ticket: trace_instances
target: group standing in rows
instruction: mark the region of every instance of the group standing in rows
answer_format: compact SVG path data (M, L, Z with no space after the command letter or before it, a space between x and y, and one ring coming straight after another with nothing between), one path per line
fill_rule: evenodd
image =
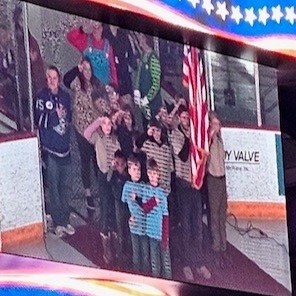
M38 129L46 168L49 197L48 211L52 217L57 236L73 235L75 230L70 223L70 212L65 193L71 161L70 128L74 129L80 157L82 180L89 221L93 221L96 208L91 190L91 165L95 157L97 182L100 190L100 220L98 224L103 248L103 258L106 264L121 260L131 248L134 271L172 279L171 257L170 246L170 225L179 228L183 238L179 242L185 262L195 257L197 267L204 272L205 267L202 261L203 243L202 214L202 193L191 185L190 120L187 100L181 94L176 94L171 103L163 101L161 94L161 65L154 49L154 37L135 32L133 38L120 28L109 26L103 29L102 23L91 21L81 26L70 30L66 37L69 43L81 53L81 62L62 77L55 66L48 67L46 73L47 86L38 92L35 99L35 124ZM226 234L225 229L227 204L224 162L224 149L220 131L221 125L219 118L215 113L210 113L211 144L208 159L208 194L211 213L211 230L214 250L219 255L221 266L226 249ZM135 56L136 47L140 49L141 55ZM61 87L62 82L69 91ZM208 270L204 276L210 277Z

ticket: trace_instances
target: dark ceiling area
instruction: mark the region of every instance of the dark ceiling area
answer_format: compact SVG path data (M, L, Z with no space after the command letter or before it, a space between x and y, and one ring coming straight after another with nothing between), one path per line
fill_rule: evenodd
M281 130L285 133L296 139L296 79L296 66L293 64L285 64L286 67L278 70L278 83L279 101L281 121Z

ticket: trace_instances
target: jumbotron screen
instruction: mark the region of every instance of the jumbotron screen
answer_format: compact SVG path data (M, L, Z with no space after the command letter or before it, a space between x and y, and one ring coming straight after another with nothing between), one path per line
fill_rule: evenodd
M2 1L0 28L1 55L0 74L0 136L0 174L1 232L2 252L157 278L269 295L291 295L291 289L282 148L278 102L277 69L271 67L178 43L104 23L99 19L90 19L23 2Z

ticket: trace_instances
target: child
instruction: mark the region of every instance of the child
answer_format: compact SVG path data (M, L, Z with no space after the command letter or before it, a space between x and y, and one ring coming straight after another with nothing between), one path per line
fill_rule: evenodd
M179 107L189 108L187 106L187 102L184 98L182 94L177 93L174 98L173 100L173 104L169 105L167 105L168 117L168 122L171 128L171 129L175 129L178 125L179 124L178 113Z
M154 120L149 123L149 126L147 132L137 139L136 144L139 149L146 154L147 159L154 158L159 165L160 172L162 179L160 185L164 190L167 195L171 192L171 174L173 170L173 163L171 149L166 139L163 131L160 124L157 120Z
M113 85L111 84L106 86L106 90L109 103L112 111L119 111L121 108L120 99L119 94L116 87Z
M100 190L101 212L101 225L102 225L100 234L102 238L103 250L104 251L103 258L105 263L109 264L112 260L112 256L110 247L111 237L111 226L113 221L110 221L110 212L112 215L112 198L111 194L107 180L108 171L111 166L115 151L120 150L120 145L117 140L116 136L112 133L112 123L110 118L106 115L101 118L99 118L86 128L84 135L91 143L95 145L96 157L98 169L98 178ZM98 125L99 126L97 130L94 129L94 126L96 129Z
M135 142L138 137L139 133L135 124L135 120L133 115L132 110L129 106L125 106L122 111L124 112L120 123L118 124L116 132L118 137L118 140L121 146L122 150L122 152L127 159L135 150Z
M106 91L108 95L108 99L110 103L112 110L118 110L122 109L126 106L128 106L132 108L133 106L131 99L128 100L126 96L124 97L120 97L119 91L115 84L109 84L107 85L106 86Z
M105 90L105 89L97 87L92 91L92 92L91 96L93 101L94 109L96 110L97 114L98 117L102 117L105 114L111 114L111 108L109 102L107 98L107 94Z
M162 131L164 141L170 145L168 146L171 146L171 136L173 128L172 123L172 121L168 113L168 111L165 105L162 105L159 110L158 113L155 118L160 124ZM172 147L169 148L173 149L172 148Z
M131 236L133 259L133 266L135 271L147 273L149 272L149 244L148 238L146 235L146 217L144 212L142 208L135 202L136 198L144 198L144 190L145 184L139 182L141 178L141 166L139 160L132 154L128 159L128 171L131 180L126 182L123 189L121 201L128 204L130 214L129 225Z
M113 234L115 241L118 240L118 245L114 246L116 248L115 252L116 256L125 254L128 251L124 244L125 239L128 235L128 223L127 225L128 217L128 210L126 204L122 203L121 199L123 187L125 183L128 179L128 175L126 170L127 166L127 162L125 157L121 151L117 150L114 155L114 160L111 168L108 173L107 179L109 183L112 190L112 194L115 202L115 210L116 232L116 236L114 232Z
M152 275L157 277L161 276L168 279L172 279L171 264L169 245L169 221L168 214L169 216L168 208L167 197L163 189L159 187L160 171L156 161L151 157L147 162L147 173L149 181L149 184L145 186L145 195L144 199L136 198L137 203L141 206L147 215L146 222L146 233L149 238L150 255L152 271Z

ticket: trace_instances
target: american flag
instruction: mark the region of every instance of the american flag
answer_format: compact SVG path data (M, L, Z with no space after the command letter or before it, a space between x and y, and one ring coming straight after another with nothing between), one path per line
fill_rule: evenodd
M206 86L205 75L201 53L197 48L192 47L185 45L184 48L183 71L183 84L189 88L189 107L190 121L191 143L191 150L192 183L195 188L200 189L202 186L206 168L206 157L209 151L209 130L208 107L206 96Z

